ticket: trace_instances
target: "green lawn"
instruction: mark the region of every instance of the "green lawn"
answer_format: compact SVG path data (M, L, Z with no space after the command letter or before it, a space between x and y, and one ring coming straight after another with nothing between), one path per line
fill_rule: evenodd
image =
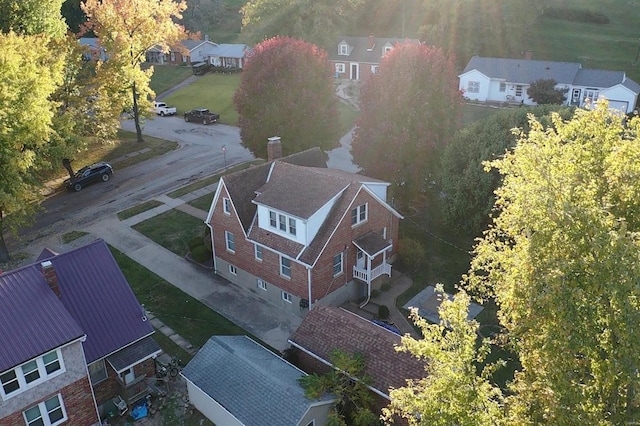
M163 204L162 202L155 200L150 200L127 209L117 213L118 220L124 220L137 215L143 212L150 210Z
M211 204L213 199L214 193L210 193L196 199L188 203L190 205L201 210L206 211L208 212L211 206Z
M203 107L220 114L220 122L226 124L236 126L238 123L238 115L233 104L233 96L240 82L240 74L224 74L210 73L199 77L197 81L166 97L164 101L176 107L179 115L187 111L197 107Z
M580 9L586 9L601 12L610 18L610 23L601 25L596 24L564 21L552 19L540 19L530 37L533 59L542 59L582 63L583 67L625 71L635 82L640 82L640 65L634 63L640 46L638 27L640 20L640 2L616 0L563 0L562 6Z
M155 64L154 67L154 73L151 79L150 84L151 89L155 92L156 96L173 87L187 78L194 75L190 66L159 65Z
M185 256L189 251L188 243L192 238L204 236L205 226L202 220L181 211L173 209L134 225L132 228L179 256Z

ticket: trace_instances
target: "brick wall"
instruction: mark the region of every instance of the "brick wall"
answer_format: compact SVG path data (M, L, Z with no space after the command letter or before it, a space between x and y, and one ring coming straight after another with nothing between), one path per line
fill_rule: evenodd
M99 383L94 386L94 391L97 405L99 406L110 400L118 395L125 397L123 393L123 386L116 376L118 376L116 372L109 363L105 361L107 372L107 379ZM144 375L148 377L155 377L155 365L153 359L148 359L141 364L135 365L134 368L135 376L138 377Z
M311 275L312 285L312 301L314 302L341 288L353 280L352 268L356 261L356 247L351 243L354 239L370 231L382 233L383 227L387 229L387 240L393 239L394 245L392 252L387 255L387 261L395 252L398 239L398 218L365 191L360 191L353 205L354 207L368 202L368 220L352 228L350 214L346 215L318 261ZM278 253L264 249L262 261L255 259L254 244L245 239L243 229L234 211L225 215L223 208L223 198L229 198L225 188L222 189L214 210L213 241L216 256L237 268L261 279L299 298L308 299L308 275L306 266L291 261L291 279L280 276L280 257ZM216 272L238 285L253 287L255 283L240 283L239 274L235 276L229 272L228 265L220 263ZM345 252L343 266L344 272L334 278L333 273L333 257L341 251ZM227 250L225 230L234 234L235 248L233 253ZM382 254L372 261L372 268L382 262Z
M63 388L44 397L25 409L31 408L31 407L49 399L57 394L61 394L63 402L68 419L65 424L81 426L87 426L92 425L99 421L96 410L91 390L91 386L88 377L83 378ZM0 426L13 426L26 424L21 410L7 417L0 419Z

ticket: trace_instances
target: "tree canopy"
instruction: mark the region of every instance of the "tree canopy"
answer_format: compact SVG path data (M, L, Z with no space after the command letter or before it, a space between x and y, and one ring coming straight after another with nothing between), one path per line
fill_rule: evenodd
M500 322L507 329L510 340L521 361L522 369L516 374L508 401L510 412L523 424L587 424L610 425L630 424L639 420L638 367L640 348L640 289L638 283L640 265L640 120L634 118L625 126L624 118L609 111L605 101L590 110L579 109L570 121L563 121L558 114L552 114L552 126L546 127L530 115L530 132L521 134L514 150L487 165L503 174L503 183L496 193L499 213L476 247L467 284L483 298L495 297Z
M440 205L445 223L462 234L470 236L480 236L490 222L490 217L495 201L494 191L500 186L501 175L495 170L487 172L484 167L483 162L498 158L515 146L517 138L512 129L517 128L528 132L529 114L533 115L544 124L551 125L550 113L557 110L564 119L570 119L573 113L573 108L553 106L537 106L503 110L483 120L475 122L457 131L440 156L440 172L439 179L441 192L444 196L440 198Z
M240 134L243 144L258 157L266 158L267 137L281 136L284 156L293 153L317 146L327 151L337 145L338 137L338 122L337 99L333 85L333 67L328 60L327 53L316 46L303 41L285 37L276 37L258 44L248 56L241 77L241 82L234 96L234 103L239 115Z
M439 308L440 324L431 324L419 316L415 308L411 316L415 324L420 328L423 338L415 339L408 335L403 337L401 345L396 350L410 353L415 357L424 361L427 374L422 379L411 381L404 387L390 390L391 403L383 412L386 420L391 420L394 414L405 418L410 425L426 425L443 426L456 425L479 426L504 424L504 399L501 389L489 381L494 366L488 365L477 375L478 365L483 365L490 350L490 339L484 339L478 344L478 322L467 318L470 298L464 291L460 291L451 299L445 297ZM438 285L436 291L444 295L442 286Z
M563 104L566 99L566 94L569 89L567 88L556 88L557 82L553 79L542 79L533 81L527 89L527 95L535 102L540 105L547 104L554 104L558 105Z
M178 49L181 41L188 37L182 26L177 24L175 20L180 20L186 7L185 1L129 0L87 0L81 6L88 19L85 28L93 31L99 39L101 44L107 51L108 59L99 65L96 73L99 86L98 102L107 103L111 106L110 117L117 111L131 110L135 123L138 142L143 140L140 117L148 114L153 93L149 87L149 81L154 68L144 70L140 68L147 51L152 48L157 48L166 53L171 48Z
M356 163L363 168L365 174L390 181L402 188L406 197L421 190L425 178L434 172L435 152L444 146L459 126L462 98L457 86L456 72L454 66L441 49L410 42L397 44L383 59L378 72L366 80L361 90L361 113L352 143L352 152Z

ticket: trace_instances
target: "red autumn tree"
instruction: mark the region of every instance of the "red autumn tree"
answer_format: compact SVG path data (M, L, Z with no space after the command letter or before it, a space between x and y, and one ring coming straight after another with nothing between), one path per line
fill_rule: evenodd
M370 77L364 84L361 91L361 114L352 144L352 152L355 162L364 169L364 174L392 182L400 188L399 195L409 197L421 188L427 178L435 172L435 152L447 142L459 127L462 98L457 86L457 74L452 61L447 58L441 49L410 42L397 44L383 59L378 73Z
M234 103L239 115L240 134L244 145L258 157L266 158L267 137L280 136L282 140L283 156L317 146L325 150L335 147L338 141L338 123L337 100L333 86L333 68L329 62L327 53L313 44L287 37L274 37L255 46L248 58L242 73L240 85L234 96Z

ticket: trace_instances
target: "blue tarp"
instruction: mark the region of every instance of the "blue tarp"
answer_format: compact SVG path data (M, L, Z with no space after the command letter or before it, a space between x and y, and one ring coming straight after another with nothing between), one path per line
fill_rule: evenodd
M135 420L137 420L146 417L148 414L147 406L146 403L145 404L139 405L133 408L131 412L131 417Z

